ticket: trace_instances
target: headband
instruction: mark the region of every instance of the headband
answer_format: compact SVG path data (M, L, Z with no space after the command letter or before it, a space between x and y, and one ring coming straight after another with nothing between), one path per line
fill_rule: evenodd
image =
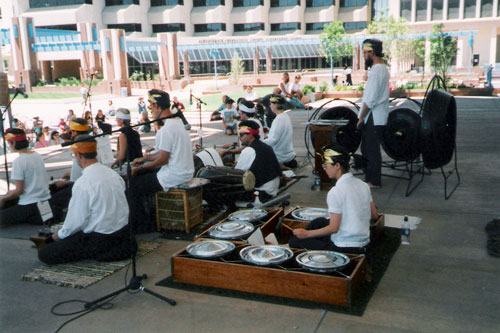
M317 153L322 159L324 163L326 163L335 164L336 162L332 159L337 156L342 156L343 154L336 151L332 149L325 149L324 151L323 149L323 154Z
M73 121L71 121L70 124L70 130L72 130L82 132L86 132L90 129L89 128L87 124L81 124L77 122Z
M26 141L27 139L26 134L24 133L20 134L9 133L5 134L5 140L9 142L15 142Z
M76 153L93 153L97 152L97 142L77 142L71 145L71 150Z
M373 46L371 43L367 43L363 44L363 51L374 51Z
M247 126L240 126L239 129L240 134L246 134L257 135L259 134L259 130L257 129L253 129Z
M116 118L118 118L124 120L131 120L131 116L129 112L128 114L123 112L119 110L116 113Z
M274 96L276 97L272 97L268 100L270 100L270 103L280 104L284 104L285 103L284 99L280 96Z
M247 113L255 113L255 108L250 108L246 106L243 104L239 104L239 110Z

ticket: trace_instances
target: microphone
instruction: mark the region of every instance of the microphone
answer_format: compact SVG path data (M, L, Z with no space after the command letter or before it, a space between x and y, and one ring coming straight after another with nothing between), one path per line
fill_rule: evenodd
M184 125L184 127L186 130L190 130L191 129L191 125L188 122L183 113L179 109L174 115L174 117L177 117L181 119Z
M96 76L100 73L98 71L94 71L96 72L90 74L90 76Z

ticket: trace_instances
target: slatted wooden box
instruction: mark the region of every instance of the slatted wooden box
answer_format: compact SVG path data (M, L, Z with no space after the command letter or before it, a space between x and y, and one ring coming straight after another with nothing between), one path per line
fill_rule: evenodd
M196 188L184 189L172 189L167 192L156 192L156 208L157 226L158 230L179 230L188 233L190 232L191 228L197 225L203 221L202 196L202 187L194 187Z

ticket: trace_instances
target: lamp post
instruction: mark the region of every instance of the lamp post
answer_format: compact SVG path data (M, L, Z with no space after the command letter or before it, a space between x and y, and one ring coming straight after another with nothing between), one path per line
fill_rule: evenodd
M212 50L210 53L212 56L214 60L214 64L215 80L215 87L216 91L218 89L217 84L217 65L216 60L217 62L217 58L219 55L219 51L217 50Z

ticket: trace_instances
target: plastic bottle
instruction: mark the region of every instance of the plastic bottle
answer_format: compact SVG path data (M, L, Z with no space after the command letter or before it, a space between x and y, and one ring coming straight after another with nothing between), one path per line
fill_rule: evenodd
M315 177L314 182L314 190L317 191L321 191L321 181L320 177Z
M253 194L254 200L253 204L254 208L257 208L261 206L262 204L262 203L259 198L259 191L254 191Z
M410 244L409 237L410 239L410 226L408 216L404 216L404 218L402 222L401 223L401 244L408 245Z

